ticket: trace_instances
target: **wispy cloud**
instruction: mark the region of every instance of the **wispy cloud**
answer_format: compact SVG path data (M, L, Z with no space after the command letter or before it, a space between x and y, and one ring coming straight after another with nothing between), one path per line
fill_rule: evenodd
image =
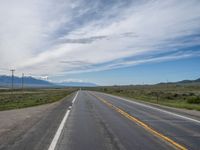
M67 39L62 39L58 42L63 43L76 43L74 44L78 43L83 44L91 43L97 40L105 39L107 37L105 36L94 36L90 37L83 38L69 39L65 38Z
M15 68L19 71L40 75L47 74L53 76L58 74L62 74L98 71L152 62L166 61L184 58L199 56L199 48L194 51L188 51L189 47L200 46L200 8L200 0L185 0L181 1L177 0L140 0L136 1L122 0L117 1L113 0L104 1L100 0L93 1L85 0L56 0L34 0L30 1L22 0L0 0L0 68ZM0 70L0 74L6 72L5 70Z
M159 63L165 61L169 61L176 60L193 57L200 57L200 53L198 50L197 52L193 51L177 51L179 52L174 52L167 54L168 53L164 54L160 55L161 54L151 56L147 55L131 57L132 58L119 59L109 62L98 64L99 65L88 66L87 70L84 70L84 71L79 68L79 69L76 68L70 69L65 72L59 73L55 75L59 76L62 76L66 74L76 74L84 72L92 72L103 71L107 70L120 68L133 66L141 64L152 63Z

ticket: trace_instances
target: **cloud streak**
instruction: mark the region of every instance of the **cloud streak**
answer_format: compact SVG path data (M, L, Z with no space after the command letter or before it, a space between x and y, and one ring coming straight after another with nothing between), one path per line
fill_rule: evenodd
M124 67L146 63L164 61L199 56L199 48L194 51L188 51L188 49L195 47L200 47L200 8L200 2L196 0L187 1L171 0L164 1L160 0L145 0L139 1L120 0L116 1L110 0L106 1L100 0L95 1L81 0L69 1L61 0L56 1L52 0L46 0L42 1L36 0L32 1L18 0L13 1L9 0L1 0L0 5L0 68L15 68L19 71L35 74L39 76L45 74L52 76L59 74L65 75L71 73L76 73L98 71ZM0 70L0 74L6 72L5 70ZM168 56L168 52L173 53Z
M71 43L71 44L75 43L76 44L77 43L82 44L86 44L91 43L97 40L105 39L107 37L105 36L95 36L91 37L82 38L72 39L63 39L58 42L63 43Z

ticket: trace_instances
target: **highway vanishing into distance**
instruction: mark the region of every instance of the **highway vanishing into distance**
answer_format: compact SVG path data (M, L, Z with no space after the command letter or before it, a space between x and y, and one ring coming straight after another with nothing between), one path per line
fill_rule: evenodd
M19 136L14 139L10 138L9 140L4 139L1 143L0 149L3 150L9 149L14 150L165 150L176 149L183 150L187 149L198 150L200 149L200 118L196 118L179 112L174 112L154 106L133 101L110 95L98 92L86 91L78 91L71 96L66 98L56 107L46 114L29 129Z

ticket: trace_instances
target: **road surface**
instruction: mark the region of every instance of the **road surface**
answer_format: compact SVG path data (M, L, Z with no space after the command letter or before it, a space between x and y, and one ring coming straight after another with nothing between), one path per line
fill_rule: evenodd
M14 146L10 145L9 149L20 150L26 149L29 150L38 150L42 149L53 150L148 150L154 150L187 149L200 150L200 120L183 115L179 113L179 114L144 104L128 101L121 98L98 92L80 91L67 100L66 100L48 115L44 120L43 125L39 123L40 127L33 127L32 132L27 132L19 142L14 144ZM35 134L36 139L31 134ZM44 124L47 120L48 125ZM42 137L43 141L40 141Z
M120 149L124 150L141 149L155 150L156 149L176 149L174 148L183 149L200 149L200 122L187 119L154 109L126 101L100 93L94 92L81 91L78 95L75 102L71 112L55 149L58 150L101 150ZM115 107L127 113L137 119L136 121L131 120L116 110ZM150 126L152 130L162 135L162 136L158 136L152 132L145 128L137 122L139 120L146 125ZM162 137L163 136L167 138L171 140L171 142Z

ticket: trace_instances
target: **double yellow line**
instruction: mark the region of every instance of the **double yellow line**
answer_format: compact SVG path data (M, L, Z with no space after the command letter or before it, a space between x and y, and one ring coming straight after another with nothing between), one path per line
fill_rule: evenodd
M138 124L145 129L154 135L163 140L166 142L167 142L175 147L176 149L181 150L187 150L187 148L177 143L168 137L160 133L149 126L140 120L132 116L126 112L110 103L104 99L91 93L94 96L105 104L119 113L123 116L134 122Z

